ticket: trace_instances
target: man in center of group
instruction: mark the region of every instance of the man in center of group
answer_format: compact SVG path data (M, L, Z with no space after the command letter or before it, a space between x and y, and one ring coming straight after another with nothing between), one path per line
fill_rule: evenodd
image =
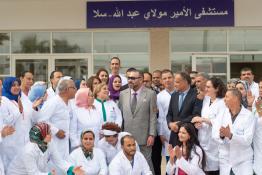
M171 132L169 143L174 147L178 144L178 131L179 127L182 122L191 122L191 121L194 116L201 115L202 101L197 98L197 91L189 86L191 86L191 81L190 77L187 73L183 72L180 72L175 75L175 84L176 92L171 95L168 112L166 117L168 126L170 128Z
M153 171L153 167L151 157L152 150L152 146L154 143L154 138L156 135L156 114L157 110L156 105L156 96L155 92L143 86L143 73L137 70L133 70L130 74L128 78L128 82L129 88L121 92L119 102L119 107L122 112L123 116L123 121L124 131L128 132L132 134L136 140L139 146L141 152L145 157L152 171Z

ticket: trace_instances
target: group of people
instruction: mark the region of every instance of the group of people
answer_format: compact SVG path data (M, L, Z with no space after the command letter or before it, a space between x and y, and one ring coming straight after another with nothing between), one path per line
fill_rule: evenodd
M47 88L47 82L39 81L33 82L33 74L29 71L22 72L20 77L6 77L0 85L0 175L36 175L40 174L57 175L64 174L87 175L140 175L161 175L161 161L163 154L167 159L166 173L174 175L195 175L208 174L234 175L262 174L259 163L262 158L262 124L261 120L262 112L262 80L258 84L254 82L254 76L251 69L243 67L239 80L232 80L226 85L220 78L210 77L204 73L193 72L189 73L181 72L174 73L168 69L152 71L154 73L142 72L134 68L128 68L125 75L119 73L121 64L119 57L113 57L110 61L111 74L104 68L99 69L95 75L86 80L82 79L75 80L58 70L53 71L50 76L51 87Z

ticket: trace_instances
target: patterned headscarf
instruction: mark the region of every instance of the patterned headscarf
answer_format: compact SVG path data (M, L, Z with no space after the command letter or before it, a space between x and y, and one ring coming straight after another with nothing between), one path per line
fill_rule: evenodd
M44 123L38 123L34 125L29 132L29 135L30 141L36 143L40 149L43 153L46 151L48 146L46 142L44 142L45 137L49 134L50 134L50 126L48 124Z
M14 83L14 82L18 82L19 85L21 85L21 81L18 78L14 77L9 77L5 78L3 82L2 95L3 96L7 97L10 100L16 100L14 101L18 102L18 97L21 96L21 90L20 93L18 95L14 95L11 93L11 89Z

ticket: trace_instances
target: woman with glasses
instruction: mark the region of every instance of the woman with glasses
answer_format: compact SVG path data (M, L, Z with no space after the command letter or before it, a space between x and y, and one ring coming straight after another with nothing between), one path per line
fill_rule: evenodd
M94 91L94 95L95 99L94 105L99 112L100 115L103 120L104 124L106 122L113 122L117 123L120 128L122 125L122 115L120 110L117 105L113 100L109 99L109 94L108 85L104 83L102 83L98 85L97 86Z
M131 135L130 133L126 132L121 132L121 128L116 124L112 122L107 122L109 123L105 123L102 127L102 132L101 132L104 137L98 142L98 148L100 148L104 153L106 157L106 161L108 166L118 152L121 151L121 144L120 142L122 137L123 137L126 135ZM139 151L139 147L137 143L136 144L136 150Z
M95 138L95 134L90 130L85 130L81 133L80 137L81 141L80 147L79 147L72 152L69 157L69 161L75 165L80 166L82 170L83 169L85 175L107 175L107 167L104 153L100 149L95 147L94 144Z
M98 141L100 136L99 134L103 123L102 119L100 116L98 111L93 104L94 102L94 98L93 94L90 90L89 88L81 88L76 92L75 99L75 105L72 110L73 117L70 123L70 132L71 148L74 148L80 145L80 141L79 139L82 131L88 129L93 131L95 135L95 143L96 145Z
M62 169L65 174L70 175L84 175L84 174L80 167L75 167L70 164L64 160L61 159L56 150L56 146L51 142L51 137L50 126L45 123L37 123L30 129L29 136L30 140L9 165L7 173L9 175L38 175L42 174L53 175L57 175L54 170L48 170L48 163L51 160L58 166Z

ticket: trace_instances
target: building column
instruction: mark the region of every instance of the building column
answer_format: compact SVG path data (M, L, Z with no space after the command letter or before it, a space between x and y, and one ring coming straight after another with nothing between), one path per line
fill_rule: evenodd
M149 71L151 72L157 69L161 70L164 69L170 69L171 67L170 57L169 34L169 28L152 28L154 29L150 29L150 56Z

